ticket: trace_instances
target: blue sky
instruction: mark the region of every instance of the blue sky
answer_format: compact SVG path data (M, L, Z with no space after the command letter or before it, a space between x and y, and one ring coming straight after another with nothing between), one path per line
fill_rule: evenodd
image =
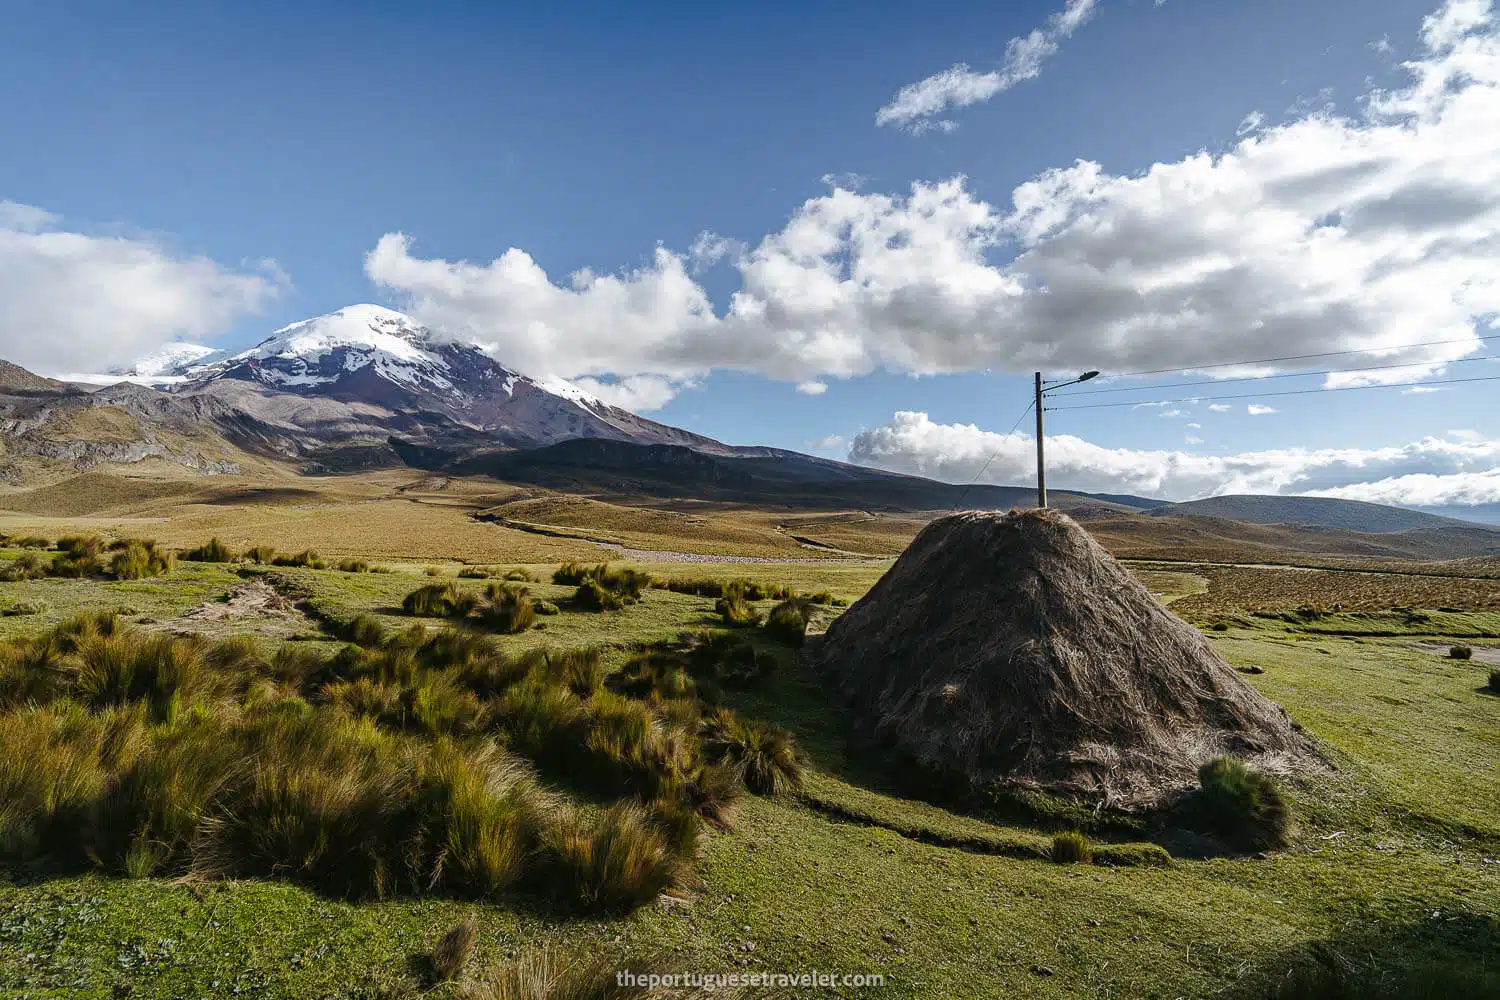
M1057 271L1005 272L1019 253L1069 249L1110 271L1112 255L1139 266L1123 243L1054 224L1022 240L1015 217L986 239L962 288L941 265L920 280L879 270L902 309L857 302L841 320L813 328L801 290L736 264L840 186L855 217L891 211L862 201L966 177L956 213L985 202L996 218L1013 211L1013 192L1046 171L1089 160L1118 188L1153 166L1230 153L1247 140L1311 153L1296 173L1339 170L1347 161L1319 154L1320 130L1276 133L1319 114L1345 116L1341 142L1370 133L1361 96L1410 86L1400 60L1489 59L1495 28L1484 0L1447 0L1446 41L1421 34L1439 0L1209 2L1205 0L1069 0L1079 23L1060 28L1064 1L913 6L880 4L638 5L21 3L8 5L0 53L0 201L11 202L13 256L42 236L73 235L91 268L50 290L45 281L65 265L12 256L21 305L0 306L0 350L30 366L59 371L178 337L237 347L297 319L367 300L409 309L425 321L497 344L498 357L529 370L563 358L554 374L607 386L622 378L653 417L737 443L780 445L857 459L962 481L998 450L988 475L1011 481L1025 473L1026 441L1003 436L1026 403L1031 368L1052 349L1060 367L1162 368L1493 333L1493 296L1468 292L1488 279L1472 260L1437 284L1433 302L1402 317L1359 314L1360 288L1380 267L1324 275L1331 292L1293 317L1257 315L1258 302L1325 257L1279 260L1274 280L1190 292L1253 304L1198 322L1199 305L1141 306L1030 307L977 324L969 304L1001 280L1063 300L1070 287ZM1267 491L1330 489L1411 502L1500 501L1500 393L1480 382L1420 395L1389 389L1270 399L1273 415L1190 407L1056 412L1061 484L1192 496L1239 486ZM1007 41L1045 32L1037 74L965 107L878 127L875 114L901 90L963 62L974 75L1007 70ZM568 298L569 273L619 274L655 303L616 329L609 302ZM483 267L516 247L562 289L537 302ZM660 271L659 245L680 256L683 278L710 303L712 325L637 273ZM1279 254L1270 224L1226 237L1241 270ZM1490 372L1483 362L1437 367L1477 348L1396 354L1437 379ZM1106 217L1126 196L1080 189L1076 176L1049 204ZM79 314L78 292L119 280L125 319ZM1335 218L1412 199L1393 183L1336 206ZM1136 204L1115 233L1149 215L1144 240L1170 245L1172 208L1142 216ZM771 317L731 324L731 294L750 288ZM1433 283L1411 262L1410 283L1370 288L1372 304ZM728 240L717 264L689 253L704 232ZM1467 211L1489 219L1500 193L1487 187ZM525 339L539 321L556 328L545 344ZM1284 206L1257 203L1245 212L1269 220ZM806 256L786 239L774 248L784 261ZM1301 449L1301 459L1234 460ZM1313 378L1277 381L1275 389L1322 385Z

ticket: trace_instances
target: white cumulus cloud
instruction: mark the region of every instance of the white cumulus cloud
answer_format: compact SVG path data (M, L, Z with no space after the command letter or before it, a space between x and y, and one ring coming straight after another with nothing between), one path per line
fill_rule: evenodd
M1068 0L1063 10L1050 16L1044 26L1008 41L1003 63L998 69L978 73L963 63L903 87L888 104L878 110L875 119L877 126L895 126L916 134L932 131L952 131L957 124L940 116L952 108L964 107L985 101L1023 82L1039 76L1044 61L1057 52L1060 42L1069 37L1092 16L1096 8L1096 0Z
M826 393L828 387L826 383L814 380L809 380L797 384L796 391L805 395L816 396Z
M637 413L659 410L672 400L686 386L658 376L648 375L634 375L607 382L588 376L566 380L570 385L607 403Z
M205 257L180 255L149 239L90 234L63 229L61 217L33 206L0 200L0 357L47 374L101 370L106 366L126 363L176 338L207 339L223 332L241 317L260 312L286 286L286 278L270 261L253 270L233 270Z
M1393 503L1424 505L1500 502L1500 441L1429 438L1393 447L1325 449L1285 448L1213 457L1177 450L1106 448L1070 434L1047 436L1048 481L1060 488L1099 492L1127 492L1173 500L1242 493L1326 495ZM983 470L983 482L1022 485L1035 476L1035 439L1022 431L1004 435L967 424L938 424L924 412L900 411L886 425L861 431L852 441L848 459L861 464L953 482L969 482Z
M524 370L564 377L654 375L672 382L727 368L799 383L885 371L916 373L1096 369L1119 371L1183 368L1240 359L1352 351L1348 367L1407 365L1403 370L1350 372L1329 385L1408 380L1479 349L1475 328L1500 314L1500 128L1500 37L1489 3L1451 0L1424 23L1422 52L1405 64L1409 86L1370 92L1354 117L1317 112L1253 133L1222 154L1200 153L1119 176L1088 160L1044 172L1015 188L1004 208L980 199L962 177L914 185L903 196L838 188L799 205L783 228L724 258L738 271L740 285L720 312L691 274L694 256L660 248L643 267L609 276L586 270L555 280L525 251L512 248L488 263L420 257L404 234L386 234L367 257L366 272L427 325L495 345L497 357ZM1297 370L1296 363L1215 368L1216 375L1239 376Z
M1269 406L1256 404L1247 404L1247 412L1250 416L1254 416L1274 414L1278 412L1275 408Z

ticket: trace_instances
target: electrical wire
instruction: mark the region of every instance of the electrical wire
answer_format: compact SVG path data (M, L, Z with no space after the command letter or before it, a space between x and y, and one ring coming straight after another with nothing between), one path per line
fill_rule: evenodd
M1137 407L1176 403L1187 403L1231 399L1254 399L1271 397L1322 393L1425 386L1448 385L1482 382L1500 381L1500 376L1481 376L1479 377L1359 386L1332 387L1298 390L1284 390L1260 393L1220 395L1202 395L1159 400L1085 404L1055 407L1044 407L1044 411L1092 409L1127 406Z
M994 451L969 483L965 486L952 510L956 511L960 508L969 491L974 487L1003 449L1003 446ZM1020 424L1035 406L1035 399L1022 411L1005 437L1014 434Z
M1475 341L1487 342L1500 339L1500 333L1466 338L1390 346L1383 346L1300 355L1198 365L1184 367L1122 373L1108 373L1113 378L1138 377L1253 365L1331 357L1346 356L1461 344L1471 344Z
M1294 372L1266 375L1210 379L1161 385L1142 385L1127 387L1105 388L1074 391L1069 396L1127 392L1160 391L1206 385L1225 385L1237 383L1266 381L1273 379L1326 376L1340 374L1358 374L1363 372L1393 370L1433 364L1447 365L1472 362L1500 360L1500 355L1485 355L1478 357L1461 358L1440 362L1411 362L1393 365L1359 367L1361 368Z

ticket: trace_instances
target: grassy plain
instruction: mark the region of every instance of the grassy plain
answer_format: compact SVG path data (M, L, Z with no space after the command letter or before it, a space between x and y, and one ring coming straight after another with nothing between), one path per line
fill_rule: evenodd
M545 943L631 961L658 954L689 970L881 972L885 987L797 995L909 998L1248 996L1285 967L1330 949L1357 967L1491 963L1500 945L1500 699L1482 692L1487 667L1437 657L1415 641L1498 633L1493 592L1484 581L1176 564L1137 565L1145 584L1206 633L1233 666L1264 671L1247 678L1315 735L1331 767L1291 786L1299 827L1293 846L1268 857L1165 861L1153 844L1106 842L1095 865L1056 865L1044 859L1052 831L903 799L856 753L816 680L789 656L764 687L731 695L736 711L792 730L811 770L801 795L745 801L734 830L709 836L697 866L702 888L685 899L614 918L559 917L521 901L477 904L434 895L349 903L282 881L195 882L13 871L0 875L0 997L378 997L419 990L421 956L453 923L473 915L481 932L471 972ZM9 508L0 530L56 536L81 529L144 535L187 547L215 534L239 549L254 543L368 558L393 570L374 574L181 563L170 576L147 581L53 580L0 584L0 607L40 602L42 613L0 618L0 636L35 636L79 610L125 609L144 628L199 630L187 613L255 577L306 603L305 622L254 617L214 625L276 644L317 629L316 619L371 613L392 627L415 623L398 609L432 564L445 582L466 562L528 569L532 594L564 605L542 628L499 640L508 647L607 645L611 665L630 647L714 624L713 600L650 589L642 603L609 613L571 610L549 571L564 559L602 560L608 549L475 522L472 512L519 502L502 488L438 482L302 485L285 492L185 496L147 489L116 503L102 496L76 501L67 518ZM888 561L807 563L683 562L644 565L658 578L746 578L857 599L887 567ZM698 537L691 516L661 536L641 528L661 520L654 515L586 526L652 550L720 546L773 555L807 550L716 535L713 519ZM781 514L732 515L747 530L818 537L854 549L853 519L792 523ZM593 516L596 506L548 507L549 525Z

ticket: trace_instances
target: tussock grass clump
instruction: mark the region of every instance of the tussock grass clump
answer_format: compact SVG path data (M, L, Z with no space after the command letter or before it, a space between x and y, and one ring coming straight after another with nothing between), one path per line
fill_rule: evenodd
M811 615L807 601L793 598L776 605L766 619L765 630L770 637L786 645L795 647L803 645Z
M725 625L732 627L751 627L760 623L762 616L741 594L731 593L718 599L715 604L715 613L719 615Z
M555 682L561 684L579 698L588 698L602 689L605 675L605 669L601 652L593 647L583 649L555 650L544 651L542 655L547 675Z
M450 618L459 616L460 608L465 615L473 606L473 595L467 595L452 583L424 585L406 596L402 606L405 613L418 617L439 618Z
M1221 757L1205 763L1199 770L1200 787L1187 802L1190 818L1198 827L1222 840L1230 846L1243 850L1262 850L1284 846L1287 842L1291 826L1290 806L1275 780L1269 776L1252 770L1235 758Z
M515 634L528 630L535 623L536 609L527 589L511 584L491 583L486 590L485 601L479 606L478 617L488 627L500 633Z
M332 653L285 643L268 662L252 639L216 642L133 631L111 615L78 618L36 639L0 644L0 860L64 869L97 868L133 876L266 877L292 879L328 894L353 899L435 891L489 900L512 890L529 871L585 912L621 912L689 879L704 821L726 829L743 788L742 770L704 760L697 732L698 706L692 697L631 699L603 689L604 665L600 650L533 651L508 657L492 636L461 629L385 635L373 619L356 619L340 629L363 642ZM551 773L626 800L591 822L563 811L537 784L530 765L501 747L498 738Z
M45 613L49 608L45 602L37 601L18 601L0 611L0 616L9 617L29 616Z
M557 604L545 600L537 599L533 601L533 608L536 615L545 616L554 616L560 614L560 609Z
M80 578L99 575L103 572L102 558L106 550L105 540L97 536L67 536L59 539L56 546L58 553L47 570L48 575L66 578Z
M272 565L283 567L299 567L320 570L326 568L326 563L315 550L306 550L294 555L277 555L272 558Z
M13 540L11 544L18 548L27 549L39 549L43 550L51 548L53 543L49 539L39 536L26 536Z
M590 567L569 562L553 573L553 583L561 585L577 586L572 602L581 609L596 611L617 610L639 601L652 582L649 574L629 569L611 569L606 563Z
M367 573L371 572L371 567L367 560L359 559L347 559L338 563L337 568L340 572L351 573Z
M745 689L754 687L770 676L777 664L776 657L768 652L758 651L754 643L742 634L721 631L692 633L682 637L689 670L696 680L720 683L732 688Z
M375 616L368 614L360 614L354 618L335 626L333 630L339 638L365 648L378 648L384 645L388 638L382 624Z
M245 551L244 558L248 561L260 565L274 565L277 555L275 548L271 546L257 545Z
M741 721L726 709L718 709L705 719L700 729L704 754L709 760L727 767L740 778L747 790L758 795L775 797L801 788L803 766L796 752L794 742L790 734L776 727Z
M659 651L649 651L631 657L622 668L607 680L612 690L632 698L645 699L654 696L664 699L693 698L696 693L696 685L689 672L686 658L676 653Z
M645 985L647 976L665 974L667 967L659 961L631 961L628 970L640 978L639 984L621 985L618 978L620 960L590 952L563 953L546 950L524 952L511 963L493 967L481 978L466 985L461 994L462 1000L688 1000L701 994L697 992L660 989ZM738 1000L746 994L737 989L721 989L711 993L718 1000Z
M109 573L118 580L136 580L164 575L171 572L175 565L175 557L172 552L158 546L154 541L131 539L118 542L111 548L117 549L110 562Z
M429 952L428 963L432 980L436 983L456 981L463 972L476 950L478 935L478 923L470 916L454 926L443 935Z
M1049 855L1052 861L1061 864L1081 864L1091 862L1093 854L1092 846L1086 836L1079 832L1065 832L1056 835L1053 839Z
M228 563L237 561L237 555L224 543L219 538L214 537L204 544L183 553L181 557L186 561L206 563Z
M48 575L51 564L33 552L26 552L16 559L4 564L0 569L0 580L8 582L19 582L40 579Z
M694 596L720 598L736 595L745 600L752 601L789 599L794 596L792 587L782 584L769 584L743 579L724 581L706 578L688 578L662 581L654 585L673 592Z
M544 837L552 866L569 899L589 914L630 911L689 881L691 870L685 859L672 849L651 814L638 803L625 801L616 805L590 824L574 812L561 820Z
M1450 647L1448 657L1455 660L1471 660L1473 653L1472 648L1465 645L1455 645Z
M1488 690L1493 693L1500 693L1500 668L1492 668L1489 672L1487 684Z
M576 562L569 562L560 566L552 575L552 582L557 585L568 586L579 586L590 574L590 569Z

